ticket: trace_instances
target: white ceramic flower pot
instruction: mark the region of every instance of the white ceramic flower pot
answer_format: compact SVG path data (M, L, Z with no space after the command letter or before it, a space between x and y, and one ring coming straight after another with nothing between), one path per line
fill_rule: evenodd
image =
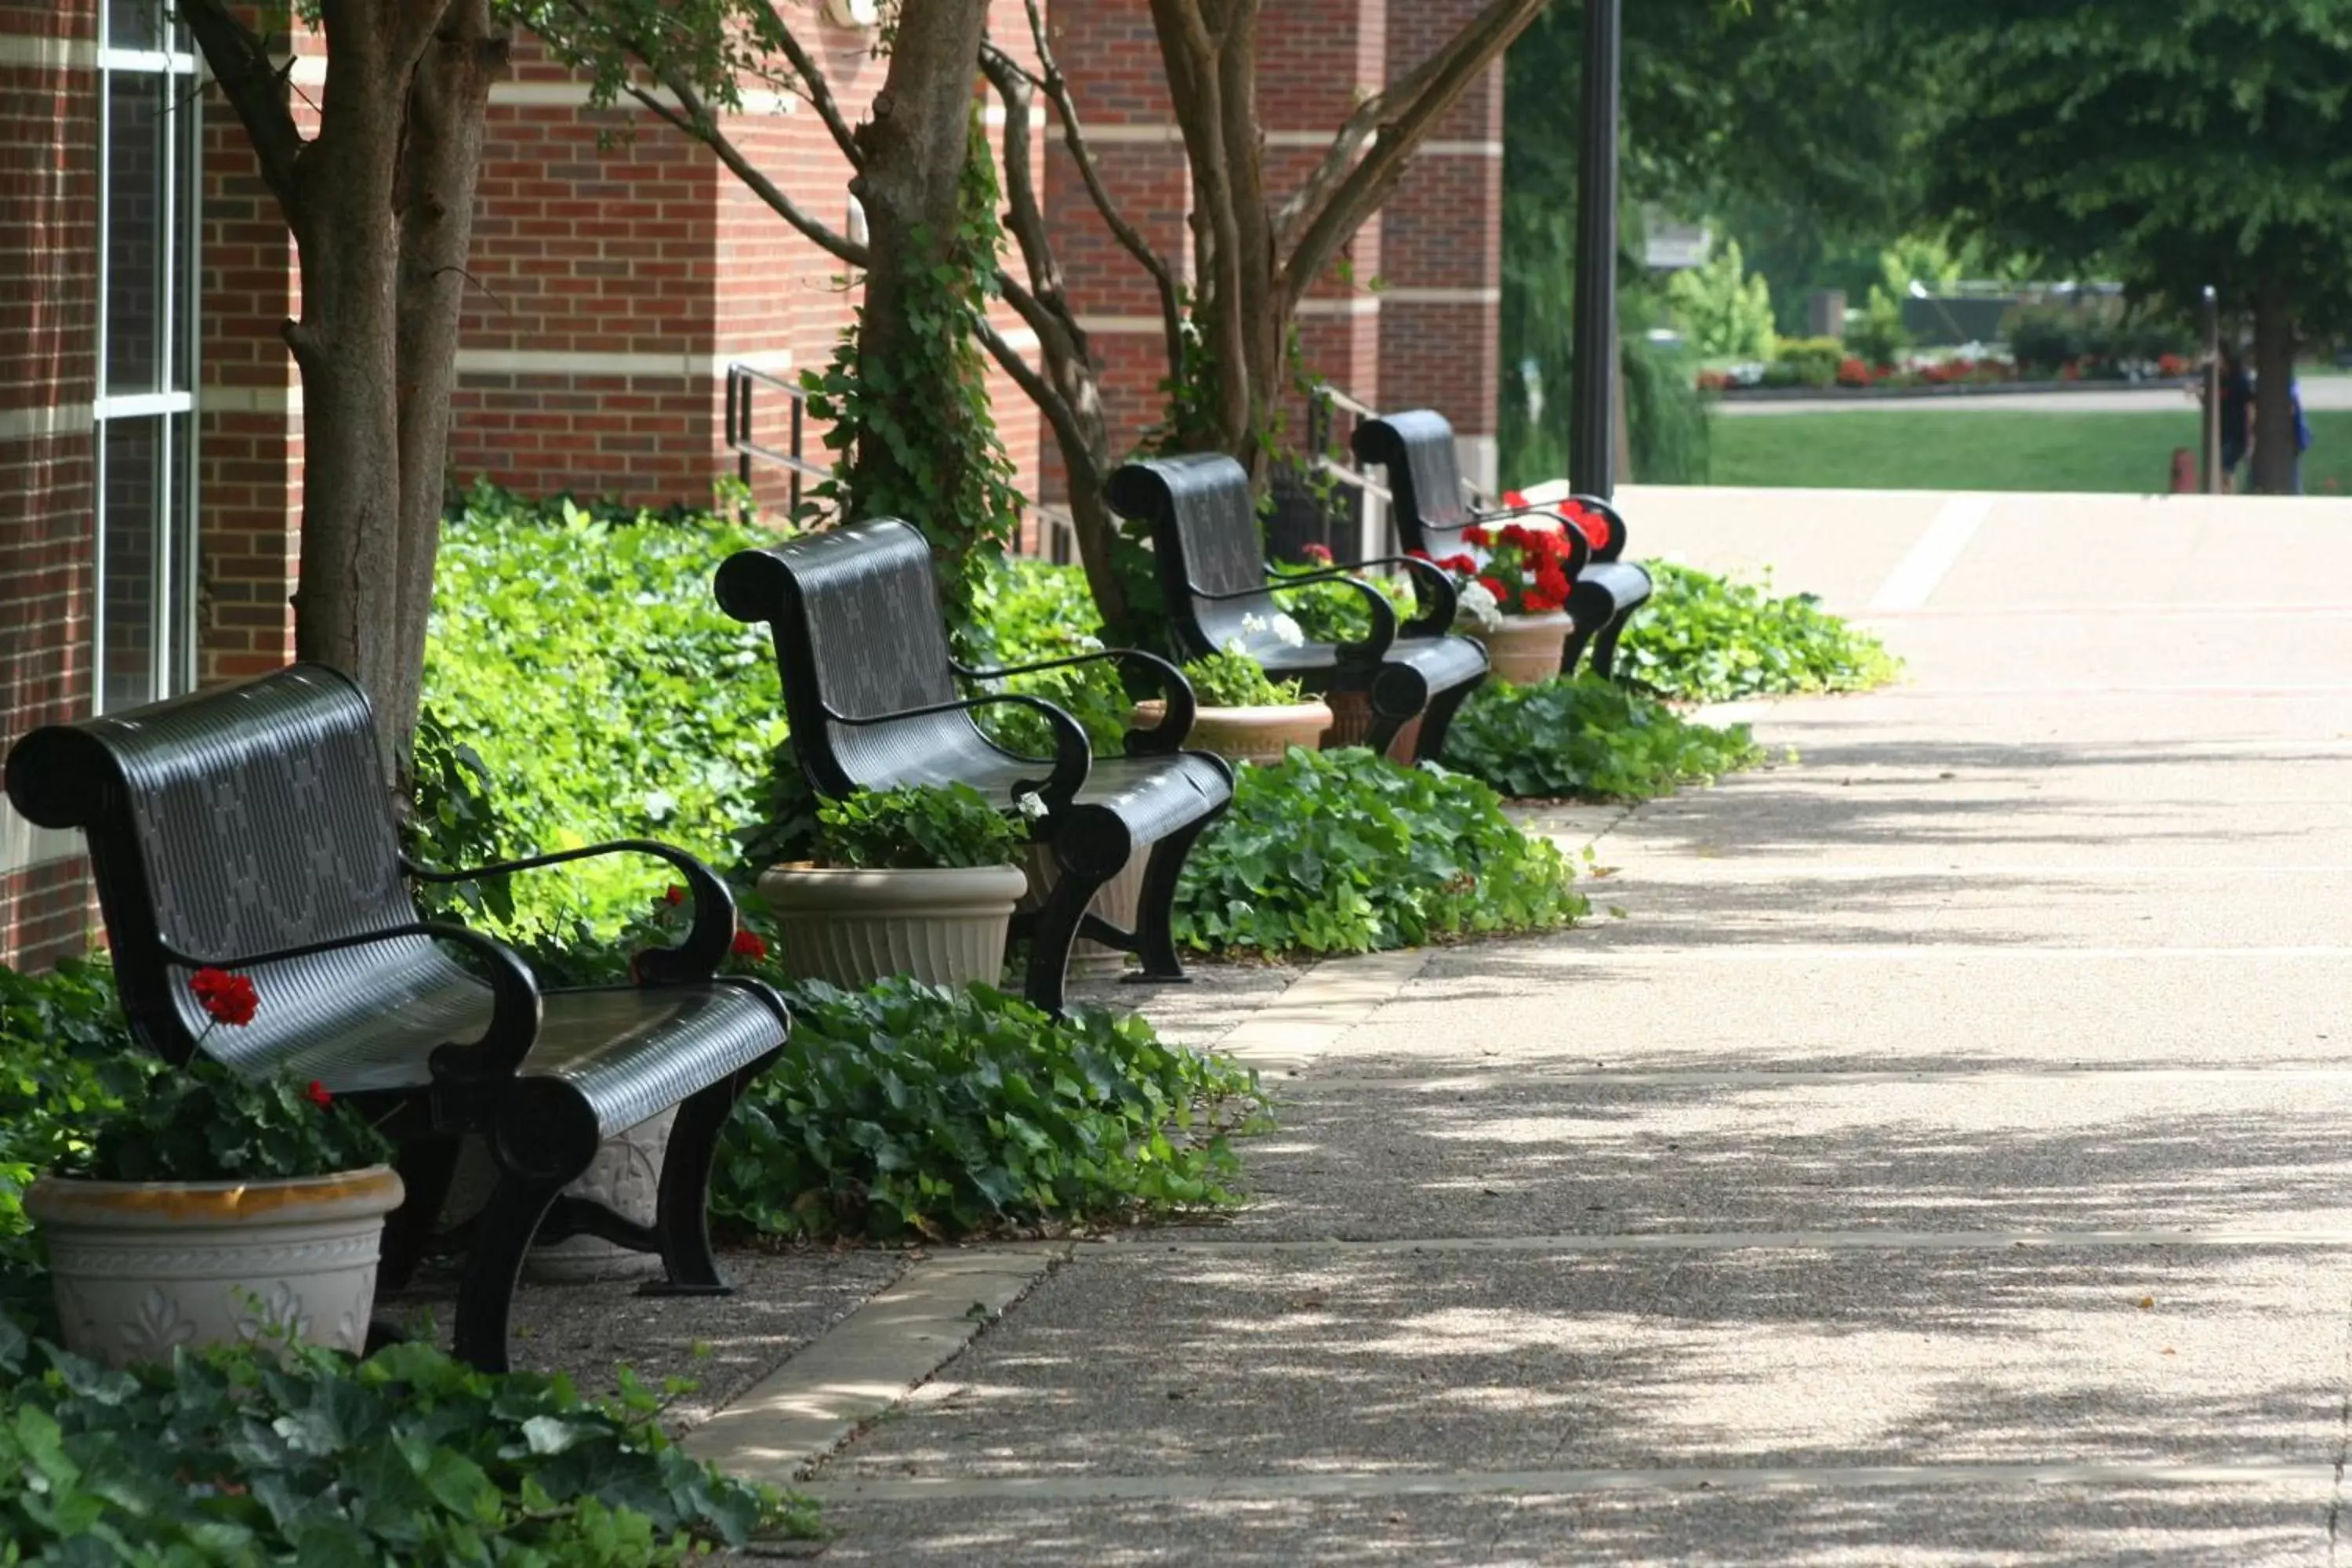
M1333 710L1321 700L1288 704L1234 707L1199 706L1185 742L1186 748L1209 751L1234 763L1279 762L1292 744L1314 750L1334 721ZM1156 727L1163 710L1162 703L1151 701L1136 705L1131 721L1138 727Z
M23 1205L47 1240L64 1343L74 1352L114 1365L168 1359L173 1349L292 1339L358 1353L363 1349L373 1300L383 1221L404 1198L401 1178L385 1166L320 1177L277 1181L168 1184L108 1183L43 1177L26 1192Z
M1088 911L1122 930L1134 931L1139 916L1140 892L1150 853L1148 849L1131 856L1127 865L1098 889L1088 906ZM1119 975L1134 956L1120 949L1084 937L1075 942L1066 972L1070 978L1098 978ZM1032 846L1028 860L1029 891L1020 906L1024 910L1041 906L1058 880L1059 871L1049 846Z
M1562 612L1531 616L1504 616L1496 630L1460 628L1486 646L1493 677L1516 685L1532 684L1559 674L1565 641L1572 624L1570 616Z
M1001 977L1010 919L1029 881L1018 866L939 869L854 870L779 866L761 876L759 893L777 915L782 965L795 977L823 980L845 987L861 987L892 975L907 975L929 984L958 987L977 981L996 984Z

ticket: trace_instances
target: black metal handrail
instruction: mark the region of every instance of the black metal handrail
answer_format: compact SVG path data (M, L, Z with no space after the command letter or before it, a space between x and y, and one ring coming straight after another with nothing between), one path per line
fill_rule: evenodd
M1379 417L1379 412L1328 384L1318 384L1308 397L1306 450L1311 468L1317 472L1388 503L1393 499L1389 488L1332 453L1349 451L1347 444L1334 444L1334 431L1337 413L1344 412L1353 420Z
M806 395L800 385L740 362L728 367L726 418L727 444L738 456L739 479L747 486L751 482L755 459L784 468L790 475L790 507L795 516L801 507L803 477L826 479L829 470L803 458L803 446ZM754 438L754 386L765 386L784 396L790 404L789 447L781 449L764 445Z

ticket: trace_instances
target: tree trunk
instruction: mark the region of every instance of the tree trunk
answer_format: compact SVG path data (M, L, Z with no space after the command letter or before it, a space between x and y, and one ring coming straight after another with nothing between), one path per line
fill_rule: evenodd
M378 702L415 679L403 675L395 596L387 591L398 579L403 509L396 374L398 342L398 248L394 202L404 110L415 55L405 47L408 21L398 9L350 0L324 7L329 55L318 135L299 153L286 214L299 252L303 314L284 331L301 374L304 399L304 501L295 612L297 656L348 672ZM389 722L383 727L387 782L409 738Z
M395 574L391 582L396 658L383 689L373 689L380 721L395 739L397 787L403 801L409 797L410 743L416 725L444 496L451 400L487 102L491 84L507 73L509 39L491 26L489 0L454 0L419 62L408 100L407 133L399 196L398 371L399 520Z
M488 81L504 68L504 42L490 34L488 0L322 0L317 16L328 45L317 135L304 140L290 113L286 79L231 0L181 0L178 7L242 124L299 249L302 313L282 330L302 377L304 499L295 613L296 656L352 675L377 707L385 781L404 804L439 523L457 319Z
M940 388L912 384L896 370L937 357L918 346L920 333L942 330L934 311L914 312L928 286L914 276L949 258L961 216L961 188L967 163L977 60L988 8L987 0L930 0L900 9L885 81L867 122L856 132L866 165L852 185L867 216L870 252L858 346L859 363L870 394L883 388L885 406L866 425L855 455L850 481L854 497L935 488L951 494L958 486L941 479L924 480L905 471L905 446L889 438L898 431L937 423Z
M2278 495L2293 494L2297 455L2289 391L2293 382L2296 336L2292 298L2284 287L2265 283L2255 293L2254 366L2256 381L2256 409L2251 487L2256 493Z

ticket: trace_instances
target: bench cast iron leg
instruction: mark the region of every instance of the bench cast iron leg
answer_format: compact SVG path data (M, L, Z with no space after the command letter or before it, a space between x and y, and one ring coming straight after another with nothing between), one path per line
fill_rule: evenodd
M721 1131L742 1089L775 1058L772 1053L751 1068L696 1092L680 1105L665 1154L655 1223L665 1268L665 1279L640 1287L639 1294L648 1296L710 1296L732 1294L733 1289L721 1273L710 1243L708 1216L709 1182Z
M1225 812L1222 805L1215 811L1153 845L1150 853L1140 890L1136 936L1142 966L1138 980L1158 983L1181 983L1189 980L1176 951L1171 931L1172 908L1186 855L1198 837Z
M444 1207L458 1154L459 1142L453 1138L417 1138L402 1142L394 1163L405 1192L404 1201L387 1224L380 1256L379 1289L387 1294L405 1287L425 1251Z
M1051 891L1036 912L1029 931L1030 946L1024 989L1026 1001L1058 1018L1066 1015L1066 967L1089 903L1108 878L1086 878L1075 874L1064 865Z
M1561 675L1572 677L1588 644L1592 638L1592 634L1582 620L1578 620L1573 626L1565 642L1560 669Z
M476 1225L459 1293L453 1347L457 1357L487 1373L508 1372L509 1309L524 1258L545 1215L573 1173L554 1179L530 1179L509 1173L502 1174Z
M1593 641L1591 660L1593 670L1603 677L1613 677L1613 665L1618 641L1639 605L1628 607L1612 618Z
M1414 752L1415 761L1441 762L1445 739L1453 718L1466 699L1483 681L1483 677L1433 695L1424 712Z

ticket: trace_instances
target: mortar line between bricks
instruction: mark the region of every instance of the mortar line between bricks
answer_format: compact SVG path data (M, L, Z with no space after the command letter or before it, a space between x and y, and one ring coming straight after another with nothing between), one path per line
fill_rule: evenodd
M1323 1473L1247 1476L1171 1475L901 1479L815 1482L801 1489L823 1502L964 1500L1036 1501L1263 1500L1517 1494L1538 1496L1622 1491L1888 1488L2281 1486L2325 1484L2333 1475L2327 1463L2258 1462L2212 1465L2058 1462L1808 1467Z
M1141 1233L1133 1239L1087 1245L1074 1254L1076 1262L1187 1256L1339 1254L1376 1256L1478 1253L1567 1254L1765 1251L1958 1252L2179 1247L2334 1250L2352 1248L2352 1227L2284 1228L2222 1227L2199 1230L1985 1231L1810 1230L1700 1232L1664 1231L1477 1237L1271 1238L1188 1237L1175 1239Z

